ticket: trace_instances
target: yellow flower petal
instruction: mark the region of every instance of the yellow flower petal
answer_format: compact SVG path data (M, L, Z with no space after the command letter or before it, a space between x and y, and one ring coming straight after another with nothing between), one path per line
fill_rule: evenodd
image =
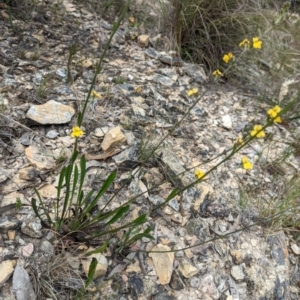
M93 97L101 99L103 97L101 95L94 90L93 90L91 94L92 96Z
M250 47L250 42L247 38L243 40L243 41L239 43L239 47Z
M242 138L240 137L238 138L236 143L239 145L244 145L245 144Z
M274 106L273 110L277 112L278 114L281 110L281 108L277 105L275 106Z
M257 49L261 49L262 43L261 39L260 41L258 37L253 37L253 48Z
M241 159L243 166L244 169L249 170L253 168L253 164L250 162L248 158L244 156L244 157L241 158Z
M274 123L282 123L282 121L280 117L278 115L278 117L274 119Z
M265 132L263 131L261 131L263 127L261 126L263 125L255 125L253 128L253 129L250 133L251 136L257 136L255 137L260 138L265 137Z
M216 77L224 76L223 75L222 71L221 73L218 69L214 71L213 71L212 75Z
M234 59L234 55L230 52L226 54L223 56L223 60L226 64L227 63L231 60Z
M261 132L257 133L256 137L258 138L262 138L265 137L265 132L263 131L259 131Z
M201 169L197 169L195 170L195 174L199 180L200 179L205 175L205 174L206 173L200 170Z
M72 128L71 137L73 138L77 138L82 136L83 134L84 136L84 133L79 126L76 126Z
M198 94L198 89L196 88L192 88L194 89L189 90L187 93L188 96L192 96L193 95L197 96Z
M276 118L277 114L276 110L275 112L274 109L269 109L267 113L270 117L270 118L274 119L272 118Z
M267 113L272 120L276 123L280 123L282 122L280 117L278 115L281 110L281 108L277 105L267 111Z

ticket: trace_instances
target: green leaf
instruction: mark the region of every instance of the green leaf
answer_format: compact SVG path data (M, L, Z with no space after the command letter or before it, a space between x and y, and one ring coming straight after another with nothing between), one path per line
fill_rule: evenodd
M83 199L81 195L83 185L86 173L86 160L84 154L81 158L80 163L80 184L78 190L77 204L81 207L82 199Z
M80 177L80 184L82 187L86 173L86 162L85 155L82 155L80 162L80 168L81 172Z
M39 193L35 187L34 190L34 191L37 196L39 200L39 204L41 205L43 211L47 218L49 225L52 224L52 221L47 209L46 208ZM34 211L38 218L43 222L43 221L40 214L39 214L35 198L34 200L33 198L31 203Z
M37 217L42 221L43 221L38 211L38 209L36 203L36 199L32 198L31 200L31 204L34 212Z
M82 118L83 117L81 111L78 112L78 116L77 120L78 126L81 126Z
M153 240L154 238L154 237L148 234L143 233L139 233L141 234L138 234L133 237L126 242L126 245L130 245L134 243L138 240L142 239L144 237L148 238Z
M85 192L81 191L79 201L79 206L81 207L82 204L85 204L85 207L89 204L91 199L94 192L94 190L91 190L83 199L84 193Z
M75 150L72 155L71 160L71 164L69 165L73 165L76 160L77 157L79 152L77 151L79 150Z
M65 196L63 200L63 209L61 215L61 220L60 225L62 225L63 219L64 221L66 211L69 209L70 188L71 182L71 176L73 168L73 164L69 164L66 168L66 189Z
M74 169L73 184L71 199L73 199L73 198L77 184L79 172L78 170L78 166L76 165Z
M174 198L178 193L178 189L176 188L174 189L173 189L169 196L167 198L165 202L167 202Z
M86 209L87 210L83 213L85 214L89 213L92 208L97 204L97 202L99 199L107 190L113 182L116 176L116 171L113 171L108 177L104 183L103 184L100 190L96 196L90 204Z
M108 241L106 241L103 245L97 248L92 251L86 253L86 255L96 254L99 253L103 253L107 247L108 245Z
M94 257L93 256L92 261L90 264L87 278L85 282L85 288L92 282L95 272L98 262L96 258Z
M57 192L57 198L61 197L60 196L61 190L63 183L66 173L66 167L63 167L60 173L58 185Z
M107 226L114 223L123 216L123 214L127 212L129 210L130 206L128 205L123 207L122 207L118 209L115 215L111 220L106 223L106 227Z
M147 221L146 214L144 214L138 217L134 220L133 219L132 223L138 225L145 223Z

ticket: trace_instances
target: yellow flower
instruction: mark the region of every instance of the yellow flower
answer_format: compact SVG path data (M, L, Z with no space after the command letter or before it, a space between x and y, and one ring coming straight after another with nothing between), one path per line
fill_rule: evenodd
M71 137L73 138L77 138L82 136L83 134L84 136L84 133L79 126L76 126L72 128Z
M93 97L101 99L103 97L101 95L94 90L93 90L91 94L92 96Z
M241 161L243 165L243 168L246 170L251 170L253 168L253 164L249 160L248 158L244 156L244 157L241 158Z
M198 96L198 89L196 88L194 88L190 90L187 92L187 94L189 97L193 95Z
M245 39L241 42L239 43L239 47L243 47L248 48L250 47L250 42L247 38Z
M256 136L257 138L261 138L265 137L265 132L261 129L263 128L262 125L255 125L253 128L253 129L250 134L252 136Z
M276 123L281 123L282 121L280 117L279 115L278 117L278 115L281 110L281 108L277 105L273 107L274 108L269 109L267 113L272 120Z
M240 137L238 138L236 143L239 145L244 145L245 144L242 138Z
M199 180L200 179L205 175L205 174L206 173L200 170L201 169L197 169L195 170L195 174Z
M257 49L261 49L262 43L262 41L257 37L253 37L253 48Z
M230 52L226 54L223 56L223 60L226 64L227 63L232 59L234 59L234 57L232 53Z
M216 70L212 73L213 76L218 77L223 76L223 75L222 71L221 73L218 69Z

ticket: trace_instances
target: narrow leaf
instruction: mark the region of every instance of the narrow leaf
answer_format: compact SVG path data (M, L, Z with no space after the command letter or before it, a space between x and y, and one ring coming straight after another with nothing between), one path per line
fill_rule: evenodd
M144 214L140 216L131 222L134 224L138 224L137 225L145 223L147 221L146 216L146 214Z
M82 155L80 162L80 168L81 172L80 177L80 184L82 187L86 173L86 162L85 155Z
M98 262L98 260L94 257L93 256L92 261L90 264L87 278L85 282L85 287L86 289L88 285L92 282L95 272Z
M43 221L38 211L38 209L36 203L36 199L32 198L31 200L31 204L34 212L37 217L42 221Z
M108 242L106 241L103 245L97 248L92 251L86 253L86 255L96 254L99 253L103 253L107 247L108 246Z
M106 223L106 227L107 226L114 223L123 216L123 214L127 212L128 211L130 206L128 205L120 208L119 208L115 215L111 220Z
M100 190L96 196L90 204L84 213L85 214L89 213L92 208L97 204L97 202L99 199L107 190L113 182L116 176L116 172L114 170L108 177L104 183L103 184Z
M71 158L71 164L72 166L74 162L75 162L78 155L78 150L75 150Z
M138 240L142 239L144 237L148 238L153 240L154 238L154 237L148 234L142 233L136 235L135 236L128 240L126 244L129 245L130 245L137 241Z
M71 198L72 200L73 198L77 184L79 173L77 164L74 169L73 184Z
M61 190L63 183L66 173L66 167L63 167L60 173L58 185L57 192L57 198L61 197L60 196Z
M165 202L167 202L174 198L177 194L178 193L178 189L176 188L174 189L173 189L169 196L167 198Z

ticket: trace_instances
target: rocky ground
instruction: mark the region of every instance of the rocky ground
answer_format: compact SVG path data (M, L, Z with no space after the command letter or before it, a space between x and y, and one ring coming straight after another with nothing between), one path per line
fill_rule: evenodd
M72 152L74 141L70 136L71 127L76 124L76 116L87 94L100 55L112 29L112 24L78 2L64 1L46 5L41 2L30 14L31 20L26 22L20 17L10 23L9 6L0 2L0 114L1 118L0 129L0 207L0 299L33 299L41 293L42 280L60 287L61 299L68 299L68 289L82 287L81 280L87 273L90 260L65 244L59 252L58 242L53 243L54 233L41 226L30 205L35 186L48 204L56 197L59 171ZM116 207L132 197L143 192L135 201L126 217L129 220L163 202L175 186L180 188L195 180L195 166L207 171L223 158L222 153L231 147L238 137L253 124L265 120L269 105L260 103L249 93L225 84L218 85L212 82L201 66L184 62L173 54L166 51L168 40L154 31L137 33L128 20L121 26L114 38L95 86L96 94L91 98L83 126L85 134L79 141L79 150L87 156L87 178L84 189L98 189L111 171L117 170L117 178L109 194L114 193L130 175L134 177L111 206ZM126 258L113 255L109 250L98 256L97 276L90 288L91 299L151 299L155 300L188 299L299 299L300 274L299 267L300 243L282 231L273 231L261 225L254 204L248 203L246 210L242 210L241 183L257 192L260 201L271 199L284 187L284 182L273 184L274 169L266 168L266 162L274 162L286 146L273 140L287 140L300 133L296 123L291 125L296 131L292 133L289 127L278 125L269 128L267 134L274 139L257 140L212 173L202 182L186 190L149 218L154 240L144 238L135 245L136 249L163 251L174 249L185 249L172 253L129 252ZM190 113L164 141L151 160L145 158L146 148L163 138L194 102L196 98L187 96L187 90L198 88L201 98ZM299 168L299 158L290 156L283 171L286 176L294 176ZM71 74L67 72L69 49L75 41L79 49L71 64ZM251 171L244 170L240 163L243 154L256 163ZM24 204L20 209L14 209L17 198ZM263 193L258 189L263 182ZM105 196L98 204L103 206Z

